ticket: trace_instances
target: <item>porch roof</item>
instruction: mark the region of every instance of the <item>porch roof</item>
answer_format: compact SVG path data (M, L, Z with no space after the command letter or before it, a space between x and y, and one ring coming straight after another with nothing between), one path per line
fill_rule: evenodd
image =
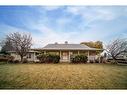
M101 49L91 48L85 45L81 44L50 44L46 45L46 46L41 49L43 50L103 50Z

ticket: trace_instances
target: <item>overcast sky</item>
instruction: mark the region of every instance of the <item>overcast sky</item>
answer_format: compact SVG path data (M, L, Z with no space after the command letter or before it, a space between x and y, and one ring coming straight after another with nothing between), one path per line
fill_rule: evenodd
M127 37L127 7L125 6L119 7L121 6L113 6L115 7L107 6L99 6L101 7L93 6L43 6L14 6L0 6L0 39L4 38L6 34L13 32L26 32L31 34L33 38L33 47L35 48L42 47L47 44L52 43L58 42L59 43L65 43L63 42L67 41L70 43L79 43L85 41L95 41L99 40L104 42L104 44L107 44L112 40L116 38L123 37Z

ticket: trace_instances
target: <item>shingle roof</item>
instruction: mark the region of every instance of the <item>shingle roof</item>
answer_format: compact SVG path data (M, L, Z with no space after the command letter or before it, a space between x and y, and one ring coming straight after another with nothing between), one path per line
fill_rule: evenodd
M99 50L101 49L91 48L85 45L81 44L49 44L42 48L44 50Z

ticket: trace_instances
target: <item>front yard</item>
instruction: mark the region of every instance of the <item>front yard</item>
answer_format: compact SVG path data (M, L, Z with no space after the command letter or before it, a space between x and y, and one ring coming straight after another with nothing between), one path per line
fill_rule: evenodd
M1 64L0 67L0 88L3 89L127 89L127 66L114 65L108 64L68 64L70 63L65 64L59 63L61 64Z

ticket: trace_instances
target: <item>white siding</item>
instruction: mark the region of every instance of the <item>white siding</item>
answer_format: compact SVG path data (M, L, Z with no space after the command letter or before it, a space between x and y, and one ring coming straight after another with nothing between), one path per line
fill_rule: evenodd
M20 56L19 55L15 53L11 53L11 56L15 57L14 58L14 60L21 60Z
M30 52L23 58L27 58L28 61L35 61L35 62L39 61L36 56L34 52ZM11 52L11 56L15 57L14 58L14 60L19 60L20 62L21 58L20 57L17 53L13 52L12 54Z

